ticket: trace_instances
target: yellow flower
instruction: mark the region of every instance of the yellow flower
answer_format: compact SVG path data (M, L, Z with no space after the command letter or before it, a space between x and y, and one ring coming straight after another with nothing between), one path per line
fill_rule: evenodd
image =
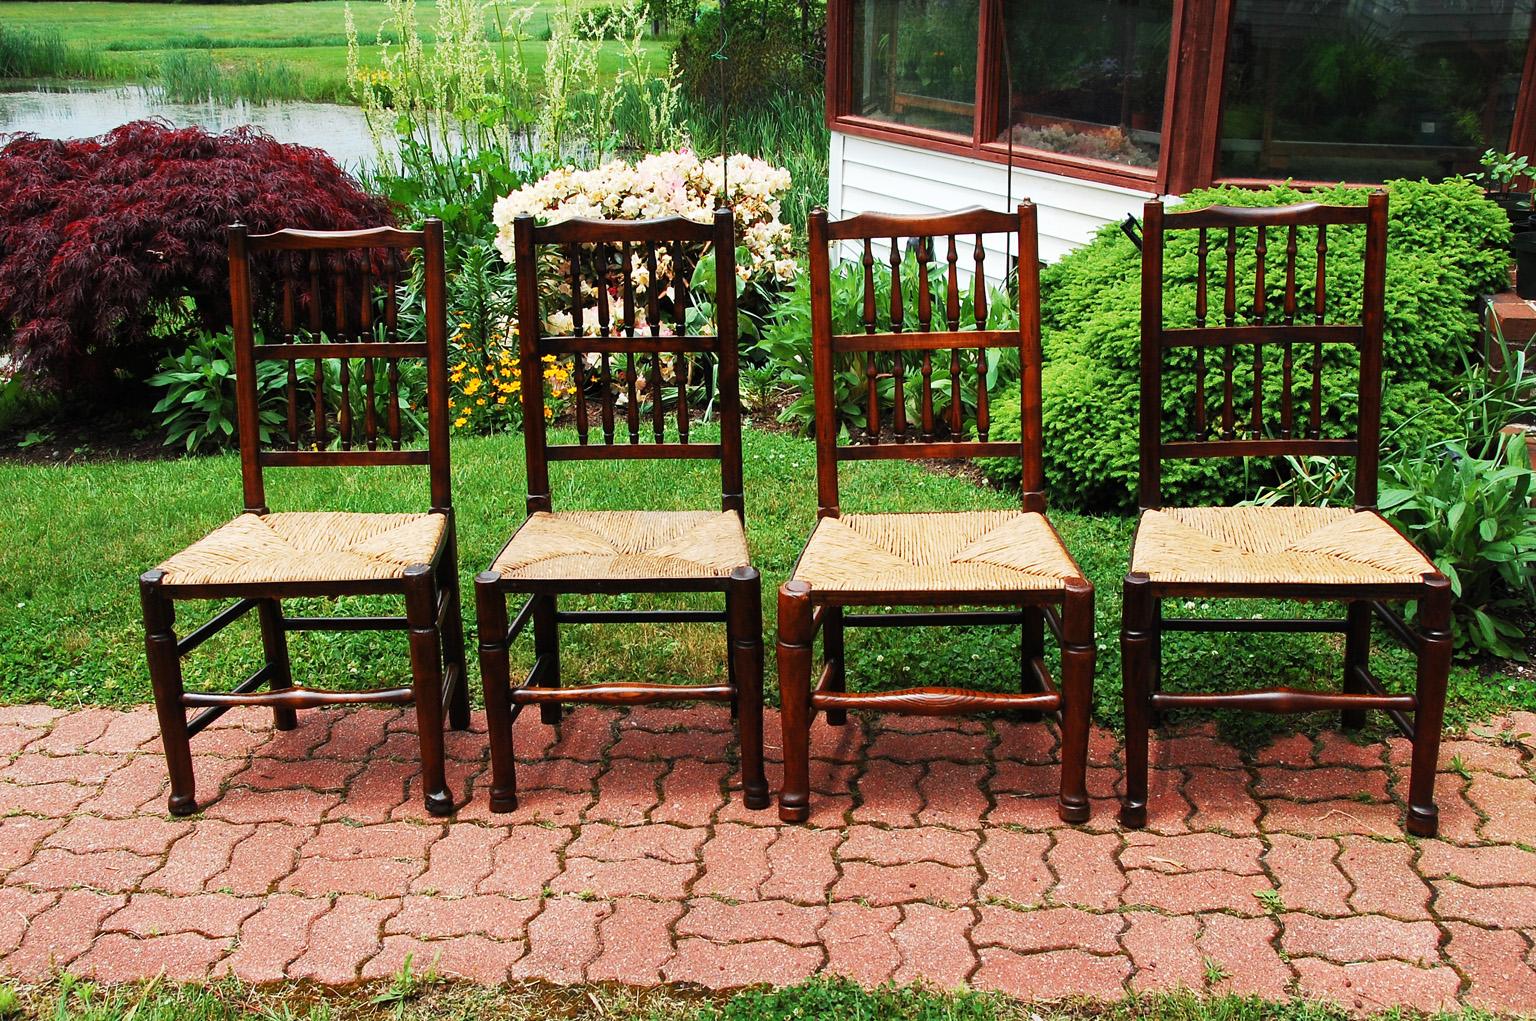
M486 403L486 399L483 397L477 398L476 403L477 406L484 406Z
M497 405L505 405L509 399L506 396L499 396L497 399Z

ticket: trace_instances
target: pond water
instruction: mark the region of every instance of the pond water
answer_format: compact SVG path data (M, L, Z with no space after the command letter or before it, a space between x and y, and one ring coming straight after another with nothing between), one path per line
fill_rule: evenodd
M257 126L279 141L321 148L350 169L374 159L374 146L360 108L298 101L266 104L166 103L157 90L129 86L106 89L0 92L0 133L25 132L53 138L79 138L97 136L125 123L143 118L162 118L179 127L198 126L217 132L246 123Z

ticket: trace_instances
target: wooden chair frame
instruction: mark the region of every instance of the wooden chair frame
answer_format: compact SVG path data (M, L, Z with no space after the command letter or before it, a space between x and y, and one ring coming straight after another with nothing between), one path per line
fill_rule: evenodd
M724 207L703 225L678 217L645 221L569 220L541 227L528 215L514 222L522 379L535 382L522 388L529 513L552 510L549 467L551 461L678 459L718 459L722 478L721 509L745 519L738 369L734 216ZM525 706L537 704L544 724L559 723L562 704L639 705L673 701L727 702L737 722L745 805L766 808L769 799L762 758L762 640L760 576L751 566L741 566L725 577L511 579L492 569L475 578L479 643L492 761L491 811L508 813L518 807L512 725ZM562 624L724 622L728 640L728 684L609 683L561 687L558 627ZM676 405L678 442L664 442L665 413L659 398L652 401L654 442L644 442L636 375L636 357L704 353L718 358L715 386L721 434L719 443L690 442L688 401L680 395ZM655 281L658 248L669 248L677 281L689 279L682 271L690 246L713 245L716 263L716 335L688 334L685 286L677 287L675 335L661 336L662 315L654 286L649 291L649 335L637 331L635 288L630 257L645 257ZM585 314L579 263L582 245L619 246L623 254L624 315L610 327L608 303L599 297L595 308L602 336L581 337ZM576 356L578 444L551 445L546 434L540 359L550 354ZM722 592L725 610L561 611L557 603L562 594ZM546 336L540 310L538 246L560 246L570 263L574 336ZM602 442L590 442L584 362L589 353L600 359ZM536 661L521 685L511 686L508 647L532 620ZM623 357L628 401L621 417L611 388L613 355ZM508 596L528 596L515 618L509 620Z
M1045 513L1042 437L1038 233L1036 207L1027 201L1012 213L975 209L926 217L869 213L830 223L825 210L813 210L809 221L819 518L839 518L838 465L847 460L1020 457L1022 466L1021 509ZM804 822L810 814L809 743L811 724L819 711L830 726L844 726L849 708L926 715L954 715L1012 709L1033 720L1049 712L1061 721L1060 817L1072 823L1087 820L1086 759L1095 654L1093 636L1094 588L1080 573L1060 588L1037 591L828 591L792 579L778 590L778 650L785 768L779 815L785 822ZM923 687L887 692L847 692L843 629L850 627L945 626L1020 624L1022 632L1020 693L999 693L949 687ZM960 332L960 287L956 235L974 235L974 280L985 280L985 235L1017 236L1019 329ZM892 352L895 369L894 437L882 436L875 359L866 358L869 411L862 442L840 446L834 387L834 357L842 353ZM1017 347L1021 364L1021 439L1014 443L988 440L988 412L983 349ZM864 281L863 334L835 335L831 304L829 244L863 245ZM932 352L948 349L952 394L960 390L963 373L978 372L976 440L963 439L963 407L951 399L947 438L937 438L944 424L935 419L931 392ZM905 332L900 277L902 237L916 240L919 263L919 332ZM889 333L877 332L872 240L890 241L893 276ZM922 352L922 388L917 436L908 438L903 395L903 357ZM936 311L928 280L928 262L934 254L947 261L944 306ZM1008 609L846 613L851 606L947 606L1004 606ZM1047 627L1061 644L1062 687L1058 691L1044 663L1044 637ZM822 633L824 662L814 689L811 685L815 636ZM977 289L977 323L987 322L984 286ZM948 235L947 250L935 253L928 241ZM975 364L963 365L961 351L976 350ZM935 310L945 321L937 331L931 327Z
M338 232L291 230L252 236L238 223L228 231L244 513L267 515L263 470L268 467L423 465L430 475L431 513L446 517L442 537L430 562L408 566L399 579L197 584L176 584L158 567L140 577L148 663L171 782L168 810L176 816L197 811L190 738L236 706L271 706L277 730L296 728L296 709L333 705L385 704L414 705L418 722L426 808L435 815L451 814L454 804L444 774L443 728L445 712L453 729L466 730L470 725L449 466L443 230L440 220L428 220L419 232L385 228ZM282 342L254 343L251 256L258 253L290 253L310 265L309 320L320 333L322 258L369 260L369 249L397 253L419 253L424 265L425 343L394 340L396 306L393 270L383 281L385 340L373 339L373 277L363 278L361 308L353 319L342 273L336 273L334 329L330 341L301 339L293 280L284 281ZM361 691L336 691L295 685L286 642L291 631L408 631L412 685ZM183 685L181 659L254 608L258 612L265 664L228 693L186 691ZM315 433L323 442L328 426L324 397L322 359L342 359L343 400L337 414L341 450L303 450L299 441L300 391L296 362L315 359ZM263 359L289 365L288 414L290 450L261 449L255 366ZM415 357L427 361L428 447L424 450L400 450L397 359ZM403 595L405 616L289 617L281 609L284 598ZM175 600L232 598L235 602L181 639L175 634ZM354 449L346 361L365 358L365 449ZM384 360L391 403L382 450L374 410L375 360ZM202 710L188 720L188 708Z
M1166 212L1159 201L1145 204L1143 240L1140 459L1139 503L1142 511L1160 509L1162 460L1227 456L1335 455L1355 458L1355 509L1374 513L1377 501L1388 196L1376 191L1364 206L1328 206L1310 203L1278 208L1214 208ZM1232 708L1282 713L1340 710L1345 729L1363 727L1367 709L1382 710L1413 743L1407 829L1418 836L1433 835L1438 827L1433 790L1451 651L1449 581L1436 570L1411 584L1320 584L1299 579L1291 584L1156 582L1143 573L1129 572L1124 584L1123 685L1126 713L1126 790L1120 815L1124 826L1139 827L1146 823L1149 729L1161 713L1177 709ZM1163 692L1160 685L1162 636L1166 632L1320 632L1345 634L1343 692L1327 693L1282 687L1219 693ZM1239 597L1343 601L1348 609L1343 620L1164 618L1161 600ZM1358 325L1328 324L1326 286L1327 228L1336 225L1364 226L1366 233L1363 308ZM1321 426L1321 349L1329 343L1351 343L1359 349L1358 421L1354 438L1323 438ZM1164 234L1172 230L1200 231L1196 326L1168 329L1163 322ZM1167 350L1193 346L1198 353L1195 414L1198 439L1172 442L1163 439L1163 362ZM1251 413L1239 411L1233 396L1234 346L1253 345L1254 377L1262 380L1264 346L1283 348L1280 436L1273 436L1262 406L1263 388L1256 386ZM1388 694L1368 665L1373 617L1418 654L1416 693ZM1239 228L1255 228L1257 260L1252 324L1238 325L1233 265ZM1296 261L1299 228L1317 227L1317 268L1311 324L1298 324ZM1265 260L1270 228L1285 236L1284 322L1266 322ZM1207 327L1209 232L1225 232L1224 325ZM1300 420L1293 393L1297 372L1292 347L1312 348L1310 418ZM1222 353L1221 422L1206 421L1205 351ZM1387 604L1418 600L1417 628L1411 627Z

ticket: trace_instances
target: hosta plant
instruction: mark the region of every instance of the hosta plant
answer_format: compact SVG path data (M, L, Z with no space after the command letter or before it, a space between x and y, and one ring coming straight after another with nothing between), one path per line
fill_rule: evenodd
M166 445L184 444L188 453L231 445L238 439L235 363L232 334L226 331L214 335L203 331L183 352L164 358L159 372L147 381L166 392L152 411L161 416ZM259 360L257 378L261 438L264 443L284 423L282 404L287 374L281 362Z
M1386 465L1380 501L1381 511L1426 553L1449 580L1455 600L1453 624L1456 646L1461 653L1486 652L1508 658L1525 659L1526 623L1536 604L1536 508L1531 504L1536 478L1528 464L1524 434L1508 435L1489 457L1477 457L1458 444Z

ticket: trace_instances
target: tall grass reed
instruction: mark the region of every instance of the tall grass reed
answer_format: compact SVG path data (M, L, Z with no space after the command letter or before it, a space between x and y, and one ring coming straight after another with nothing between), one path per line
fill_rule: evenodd
M65 42L57 30L49 29L34 30L9 28L0 23L0 79L26 79L47 78L70 79L99 79L109 77L111 68L98 52L74 47Z
M173 50L163 57L159 67L159 83L168 101L188 103L215 102L228 105L242 100L257 104L310 98L303 80L289 65L280 61L243 63L227 68L217 62L209 51Z

